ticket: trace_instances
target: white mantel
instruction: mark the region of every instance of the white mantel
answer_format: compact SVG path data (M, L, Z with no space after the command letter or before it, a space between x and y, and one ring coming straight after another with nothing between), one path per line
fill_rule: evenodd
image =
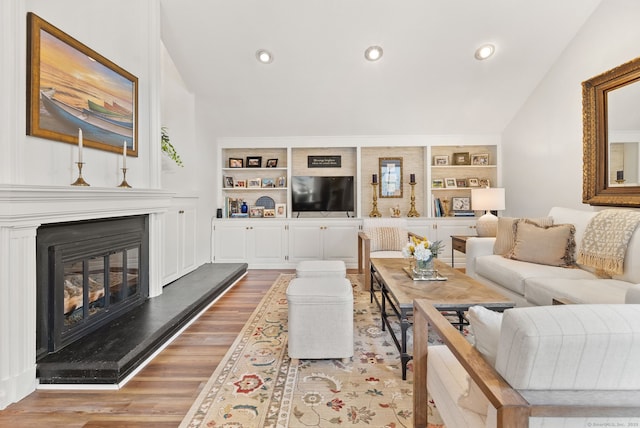
M36 230L42 224L148 214L149 218L149 293L152 298L162 293L161 275L164 214L170 206L173 194L162 190L78 187L61 186L0 185L0 350L0 409L23 398L36 389Z

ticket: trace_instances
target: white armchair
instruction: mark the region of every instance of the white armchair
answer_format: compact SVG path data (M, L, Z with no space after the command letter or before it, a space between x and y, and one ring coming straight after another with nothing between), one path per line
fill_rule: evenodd
M513 428L536 427L637 426L640 422L640 306L632 304L606 305L566 305L507 309L498 324L495 368L489 361L485 347L471 345L429 302L416 300L414 306L414 427L425 427L427 420L427 392L433 398L446 426L491 427ZM427 321L446 344L426 347ZM472 405L460 401L461 396L469 397L473 391L477 396Z
M371 258L399 258L403 257L401 250L406 244L412 235L422 240L423 238L407 230L407 223L405 218L368 218L363 220L363 227L362 231L358 233L358 270L359 274L364 274L364 282L365 290L370 290L371 286L370 265Z

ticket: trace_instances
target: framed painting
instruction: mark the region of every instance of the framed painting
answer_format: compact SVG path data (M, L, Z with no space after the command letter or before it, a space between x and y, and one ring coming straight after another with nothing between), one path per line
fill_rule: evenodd
M125 143L128 156L138 156L137 132L138 126L138 79L133 75L33 13L28 13L27 92L27 134L38 137L77 145L81 134L84 146L122 154Z
M379 158L379 172L380 176L379 197L384 198L402 198L403 193L402 184L402 158Z

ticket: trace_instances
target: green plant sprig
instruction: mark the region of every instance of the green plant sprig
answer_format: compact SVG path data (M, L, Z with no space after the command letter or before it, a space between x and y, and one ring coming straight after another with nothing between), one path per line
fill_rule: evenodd
M184 165L179 155L173 145L171 144L167 129L166 127L161 127L161 150L179 166L184 168Z

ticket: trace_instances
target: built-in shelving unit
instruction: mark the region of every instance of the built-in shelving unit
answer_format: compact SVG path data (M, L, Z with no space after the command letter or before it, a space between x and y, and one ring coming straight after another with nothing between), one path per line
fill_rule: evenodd
M436 216L436 198L441 201L445 212L451 215L453 211L452 202L455 198L468 198L471 204L471 189L482 187L498 187L498 154L496 145L470 145L468 146L433 146L431 152L431 158L429 167L431 171L431 182L429 183L430 209L431 216Z

